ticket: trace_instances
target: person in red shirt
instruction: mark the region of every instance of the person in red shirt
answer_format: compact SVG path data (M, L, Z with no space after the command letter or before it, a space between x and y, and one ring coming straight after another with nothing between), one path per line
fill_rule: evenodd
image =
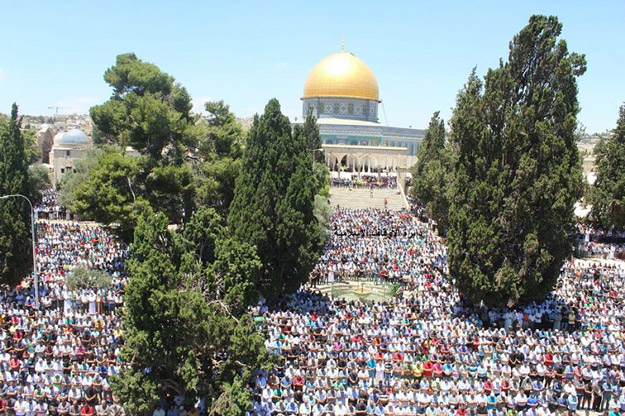
M423 365L423 373L424 377L432 377L433 369L433 363L428 359Z
M85 401L84 400L80 410L80 414L83 415L92 415L94 414L94 410L92 406L90 405Z
M487 379L483 386L485 395L490 395L491 391L492 393L493 386L492 381L491 383L490 379Z

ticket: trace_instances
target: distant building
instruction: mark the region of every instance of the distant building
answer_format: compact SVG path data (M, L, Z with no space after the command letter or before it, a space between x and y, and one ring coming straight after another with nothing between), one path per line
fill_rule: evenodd
M310 110L316 116L325 153L326 161L333 171L347 171L355 173L371 173L392 172L404 178L408 168L416 162L416 155L420 148L425 130L407 128L391 127L379 123L378 119L380 99L377 80L369 67L352 53L341 50L322 59L310 72L306 81L302 98L304 119Z
M50 153L52 149L54 142L54 131L51 126L44 124L39 128L36 134L37 145L41 152L40 162L48 165L50 158Z
M67 173L75 172L75 161L85 156L86 151L91 147L91 142L85 133L79 129L73 129L66 132L57 133L54 138L54 142L50 154L49 163L53 166L52 181L55 187Z

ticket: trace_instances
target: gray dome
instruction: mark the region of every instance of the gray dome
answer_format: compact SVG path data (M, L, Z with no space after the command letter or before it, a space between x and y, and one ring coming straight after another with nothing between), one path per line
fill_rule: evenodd
M85 133L78 129L72 129L67 132L62 136L61 140L61 144L88 144L88 139Z

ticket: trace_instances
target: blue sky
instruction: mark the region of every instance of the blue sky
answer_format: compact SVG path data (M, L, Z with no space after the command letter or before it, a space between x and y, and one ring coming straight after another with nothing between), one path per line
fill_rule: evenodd
M425 128L432 113L437 110L448 120L457 93L475 65L480 76L507 56L508 43L534 13L557 15L564 26L563 33L571 51L587 54L588 72L579 79L580 120L590 133L614 127L619 107L625 100L625 48L623 44L623 23L625 19L625 1L427 1L237 1L22 1L0 0L0 112L8 112L13 101L17 102L23 114L53 114L48 106L62 106L60 113L87 112L90 106L105 101L112 92L102 79L105 69L113 65L117 54L134 51L142 60L153 62L184 85L198 104L207 100L224 99L238 116L245 117L261 111L269 98L278 97L284 113L291 117L300 116L302 89L309 70L322 58L340 49L340 38L344 34L346 49L365 61L377 76L388 125Z

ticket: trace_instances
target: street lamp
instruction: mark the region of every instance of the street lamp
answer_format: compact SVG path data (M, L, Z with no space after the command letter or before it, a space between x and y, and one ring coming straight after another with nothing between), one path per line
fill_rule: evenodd
M9 198L14 197L20 197L26 200L30 206L31 212L31 230L32 244L33 266L34 279L35 293L35 308L38 309L39 307L39 298L38 279L38 275L36 253L35 229L34 222L34 209L30 199L25 196L21 194L12 194L8 195L0 196L0 200Z

